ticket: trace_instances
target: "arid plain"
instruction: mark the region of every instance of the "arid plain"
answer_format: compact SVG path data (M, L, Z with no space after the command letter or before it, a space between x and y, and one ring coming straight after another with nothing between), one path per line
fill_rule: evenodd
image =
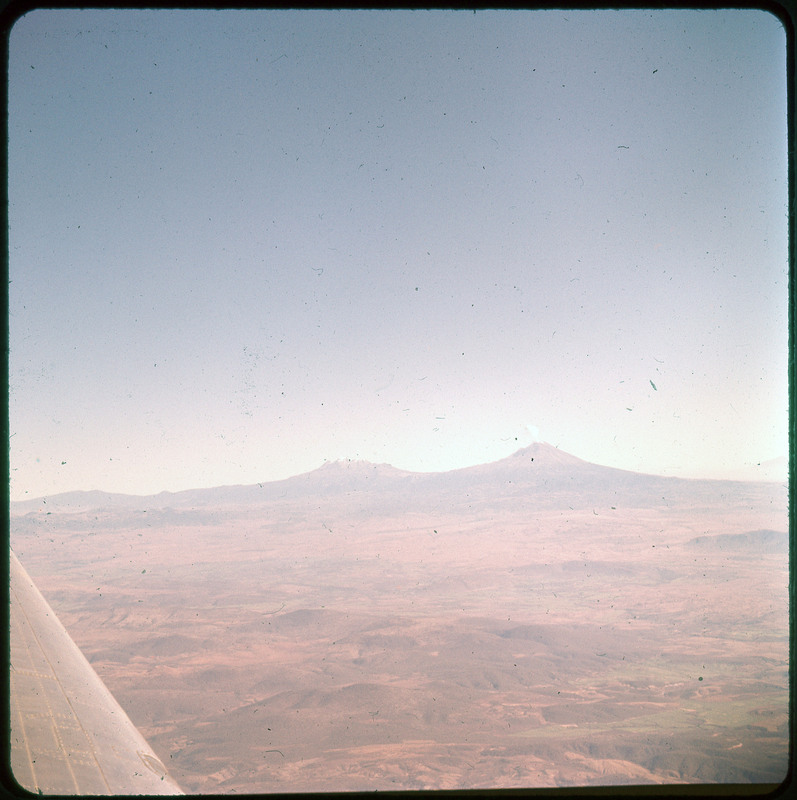
M784 779L788 762L788 522L785 484L686 480L640 475L593 465L539 443L494 464L426 476L362 462L334 462L306 475L275 483L140 497L78 493L12 505L12 547L84 653L186 792L280 792L673 783L776 783Z

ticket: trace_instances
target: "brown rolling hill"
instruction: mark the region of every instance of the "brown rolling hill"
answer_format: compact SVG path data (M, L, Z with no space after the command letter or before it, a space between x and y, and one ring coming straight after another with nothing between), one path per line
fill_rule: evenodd
M297 792L780 781L787 765L789 664L787 489L784 484L663 478L595 465L540 442L493 463L439 473L415 473L361 461L330 462L306 474L267 483L140 496L74 492L11 505L11 545L87 657L184 789L201 793Z

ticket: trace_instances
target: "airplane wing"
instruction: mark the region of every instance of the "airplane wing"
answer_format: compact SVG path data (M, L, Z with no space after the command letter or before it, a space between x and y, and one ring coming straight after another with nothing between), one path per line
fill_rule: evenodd
M90 795L183 794L178 786L78 648L12 552L10 556L10 763L15 779L24 788L37 794Z

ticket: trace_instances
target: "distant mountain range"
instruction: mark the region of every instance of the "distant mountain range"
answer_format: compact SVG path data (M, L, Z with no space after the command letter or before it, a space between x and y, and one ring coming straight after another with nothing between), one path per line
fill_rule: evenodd
M653 504L693 504L704 499L713 501L719 491L740 498L747 494L759 497L766 484L664 477L627 471L586 462L547 443L534 443L499 461L445 472L421 473L400 470L389 465L353 460L329 462L310 472L273 482L159 493L148 497L92 491L69 492L10 504L13 517L33 513L65 513L95 510L194 510L279 503L342 502L353 508L377 507L384 513L466 506L470 509L508 502L526 502L537 508L578 507L649 506Z

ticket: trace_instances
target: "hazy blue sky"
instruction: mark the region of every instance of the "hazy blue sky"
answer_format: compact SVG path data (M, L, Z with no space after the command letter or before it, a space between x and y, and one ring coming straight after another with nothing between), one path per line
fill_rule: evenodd
M427 472L495 460L538 438L588 460L653 473L711 475L787 453L787 170L785 34L777 19L761 11L348 12L58 11L30 12L11 31L9 107L10 284L10 387L12 499L91 488L140 493L283 478L337 458L360 458Z

